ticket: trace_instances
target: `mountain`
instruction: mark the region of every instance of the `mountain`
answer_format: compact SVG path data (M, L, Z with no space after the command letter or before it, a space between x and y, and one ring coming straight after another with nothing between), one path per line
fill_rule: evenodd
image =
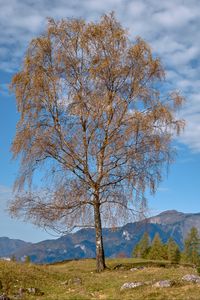
M15 239L10 239L7 237L0 237L0 257L8 257L10 256L17 251L27 246L31 245L31 243L28 243L21 240Z
M166 225L170 227L174 230L180 230L183 240L186 238L187 234L190 230L192 227L196 227L200 234L200 213L185 213L179 212L175 210L171 210L160 213L159 215L149 218L148 221L150 223L162 225Z
M104 228L103 231L103 235L105 251L105 256L110 257L125 256L130 257L133 249L145 232L147 232L152 240L156 232L159 234L163 242L167 242L170 236L176 241L181 249L183 249L184 240L189 230L194 226L200 231L200 213L195 214L189 213L184 213L173 210L163 212L158 215L138 222L130 223L116 229ZM22 241L15 240L11 240L7 238L0 238L0 256L10 256L14 254L18 259L23 259L24 256L30 256L32 262L39 263L50 263L70 259L88 258L95 257L95 231L91 228L86 228L70 234L65 235L55 240L47 240L37 243L26 243ZM1 244L1 239L4 243Z

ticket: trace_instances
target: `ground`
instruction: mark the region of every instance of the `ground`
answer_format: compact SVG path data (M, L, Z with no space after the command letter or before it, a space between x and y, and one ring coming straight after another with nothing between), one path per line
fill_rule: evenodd
M51 265L37 265L4 261L0 261L0 278L3 288L0 294L4 292L12 299L16 299L16 295L20 288L26 289L32 287L38 288L45 295L32 295L25 291L20 299L27 300L35 299L36 300L64 300L71 299L75 300L92 299L133 299L152 300L157 299L162 300L181 299L200 299L200 285L192 283L183 282L181 279L184 274L197 274L196 269L191 266L181 265L172 265L166 262L159 262L143 261L135 259L121 259L110 259L106 261L108 268L107 270L99 274L95 272L95 260L92 259L64 262ZM175 284L169 288L157 288L150 285L138 287L134 289L120 291L121 286L126 282L161 280L166 279L174 280ZM129 270L137 265L145 266L145 269L131 271Z

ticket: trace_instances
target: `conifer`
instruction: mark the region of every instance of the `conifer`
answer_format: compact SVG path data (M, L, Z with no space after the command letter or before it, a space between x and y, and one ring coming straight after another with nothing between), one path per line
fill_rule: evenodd
M192 227L185 240L185 244L183 256L185 261L193 264L198 265L200 264L200 239L197 228L193 227Z
M146 258L148 254L150 247L149 236L147 232L145 232L143 236L139 242L136 246L133 252L133 257L144 258Z
M154 238L152 242L151 248L148 255L148 258L152 260L162 260L166 255L166 251L162 242L158 233L154 236Z
M169 260L174 263L179 263L180 259L180 250L178 246L174 240L170 237L167 244L167 256L168 260Z

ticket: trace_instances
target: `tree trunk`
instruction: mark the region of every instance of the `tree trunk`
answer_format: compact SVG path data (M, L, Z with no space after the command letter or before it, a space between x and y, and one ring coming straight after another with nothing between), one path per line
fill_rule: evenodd
M94 208L94 218L95 224L96 242L96 268L97 272L99 272L103 271L106 267L105 263L105 259L103 245L102 229L100 211L100 205L97 203L95 203Z

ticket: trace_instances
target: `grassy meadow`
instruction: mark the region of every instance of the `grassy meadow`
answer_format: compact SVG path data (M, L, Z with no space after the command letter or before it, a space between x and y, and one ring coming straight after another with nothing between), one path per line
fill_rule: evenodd
M154 262L136 259L131 259L122 258L118 259L109 259L106 261L108 269L102 273L96 273L95 268L95 260L91 259L72 261L67 261L60 263L49 265L37 265L4 261L0 261L0 278L2 285L1 295L4 291L11 299L60 300L71 299L75 300L88 299L142 299L146 299L150 300L157 299L169 300L174 299L200 299L200 285L181 281L182 276L186 274L197 274L196 270L192 266L180 265L172 265L168 262ZM157 281L167 279L174 280L175 284L171 287L167 288L158 288L147 285L131 289L121 291L120 288L125 282L144 281ZM31 287L35 287L42 291L45 295L33 295L23 292L20 299L17 295L20 288L26 289ZM145 269L131 271L129 270L138 265L145 266Z

